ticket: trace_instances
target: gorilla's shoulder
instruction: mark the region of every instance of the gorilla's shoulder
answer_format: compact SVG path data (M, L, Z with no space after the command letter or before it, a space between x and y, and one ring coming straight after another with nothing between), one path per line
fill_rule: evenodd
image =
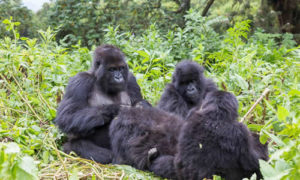
M69 81L68 85L66 89L66 97L72 96L73 97L80 97L87 98L88 93L90 92L93 87L94 84L96 79L95 78L94 76L87 72L81 72L70 78Z
M206 92L217 91L218 90L217 86L212 79L208 78L206 78L205 81L205 90Z
M179 95L178 92L175 87L172 83L168 84L167 83L164 93L165 93L172 96L173 94L173 96L176 95L176 96Z
M67 84L74 86L76 88L85 86L90 85L92 85L95 81L95 77L89 73L87 72L81 72L77 74L69 79L69 83Z

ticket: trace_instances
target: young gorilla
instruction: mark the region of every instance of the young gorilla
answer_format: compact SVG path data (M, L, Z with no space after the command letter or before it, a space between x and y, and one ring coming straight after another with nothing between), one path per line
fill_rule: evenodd
M182 119L176 116L160 110L156 108L122 108L117 118L112 121L110 128L111 143L114 156L113 162L119 164L126 164L142 170L149 170L160 176L168 178L176 178L173 162L174 156L176 153L176 149L178 134L183 123Z
M176 168L180 179L201 179L210 177L214 174L220 175L226 179L235 180L239 180L245 177L249 177L255 172L259 178L261 178L261 174L259 170L259 165L258 160L260 157L259 151L255 143L251 134L245 125L237 121L238 113L238 103L234 95L230 93L222 91L217 91L207 94L200 109L191 112L182 129L180 135L178 142L178 153L175 159Z
M111 121L118 113L121 104L130 106L140 102L143 105L150 105L145 101L143 100L140 91L140 89L133 74L129 72L123 53L118 48L111 45L102 45L97 48L94 53L94 57L92 66L90 70L86 72L81 72L70 79L63 99L59 105L55 121L58 126L68 137L68 142L64 144L64 151L68 153L72 151L84 158L91 159L101 163L110 163L112 160L112 155L109 134L109 125Z
M204 69L198 63L188 60L184 60L177 64L175 71L172 77L172 83L168 84L165 89L161 98L158 104L158 108L159 108L168 112L174 113L184 118L185 118L190 109L197 106L201 104L202 100L208 92L217 90L215 83L211 80L204 77L203 73Z

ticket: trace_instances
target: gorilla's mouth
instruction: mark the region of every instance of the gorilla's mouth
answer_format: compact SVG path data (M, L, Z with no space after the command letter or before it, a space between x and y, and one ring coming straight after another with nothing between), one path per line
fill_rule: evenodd
M186 93L185 97L186 95L186 100L191 103L197 103L199 101L199 97L200 97L198 93Z

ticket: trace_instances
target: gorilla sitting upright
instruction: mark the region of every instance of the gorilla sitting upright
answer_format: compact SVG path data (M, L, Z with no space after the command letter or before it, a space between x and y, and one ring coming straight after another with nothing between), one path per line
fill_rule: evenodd
M204 69L198 63L188 60L184 60L177 64L174 72L172 78L172 83L168 84L165 89L161 98L158 104L158 108L178 115L185 118L188 113L192 108L197 106L201 104L202 100L208 92L215 91L217 90L215 83L211 80L204 77L203 73Z
M112 160L112 155L110 141L108 132L110 122L118 113L121 105L131 106L136 104L149 105L141 96L140 89L133 74L128 71L128 67L125 61L124 55L119 48L110 45L103 45L95 49L92 67L89 71L79 73L70 79L63 99L59 105L57 112L57 116L55 120L56 124L68 137L68 141L64 145L64 151L68 153L72 150L81 157L94 160L101 163L110 163Z
M245 125L237 121L238 113L238 103L234 95L228 92L221 91L217 91L208 94L205 98L200 108L191 112L184 125L181 131L178 143L178 154L176 155L175 162L180 180L181 179L201 179L210 177L215 174L220 175L226 179L233 180L240 180L246 177L250 177L253 173L257 174L258 178L261 178L261 174L259 168L260 149L256 147L257 145L250 132Z

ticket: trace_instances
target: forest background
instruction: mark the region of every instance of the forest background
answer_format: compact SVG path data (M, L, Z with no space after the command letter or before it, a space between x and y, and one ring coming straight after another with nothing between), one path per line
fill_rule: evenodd
M220 88L234 93L240 102L239 113L242 118L267 87L270 91L244 122L251 130L260 134L262 143L269 142L270 161L260 161L261 170L265 179L297 179L300 175L300 86L299 82L300 58L300 0L109 0L54 0L44 4L41 10L33 12L23 5L22 0L0 0L0 148L0 179L78 179L82 178L93 179L148 179L159 178L150 173L139 171L126 165L102 165L95 162L64 154L61 145L65 138L53 123L56 113L56 108L62 97L69 78L77 73L89 69L92 57L92 52L98 45L107 43L116 45L125 53L130 69L136 76L145 98L155 105L165 86L169 82L176 63L183 59L193 59L206 68L206 75L214 80ZM216 175L213 179L221 179Z

